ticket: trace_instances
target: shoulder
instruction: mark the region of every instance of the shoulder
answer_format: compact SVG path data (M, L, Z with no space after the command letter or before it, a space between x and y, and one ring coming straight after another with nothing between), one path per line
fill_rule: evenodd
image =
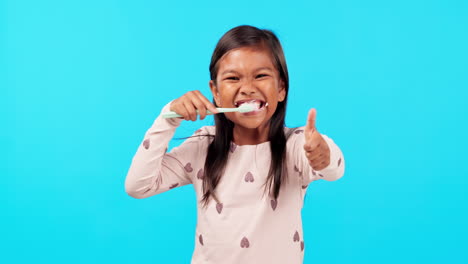
M300 126L302 127L297 127L291 128L285 127L285 132L286 138L288 142L292 140L294 141L303 137L305 126Z
M286 128L285 133L287 142L286 143L287 147L286 149L287 153L295 153L302 150L303 146L305 142L304 132L305 128L303 125L302 127Z

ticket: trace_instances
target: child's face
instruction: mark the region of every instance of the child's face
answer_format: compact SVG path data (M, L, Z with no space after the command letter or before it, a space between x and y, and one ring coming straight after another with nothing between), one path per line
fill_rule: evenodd
M260 109L256 111L248 113L225 113L226 117L237 125L247 128L258 128L269 124L268 122L276 110L278 102L284 101L285 95L284 82L280 79L279 74L273 63L269 52L262 49L248 47L244 47L228 51L218 62L218 70L216 82L210 81L210 87L216 103L218 107L229 108L237 107L246 101L255 99Z

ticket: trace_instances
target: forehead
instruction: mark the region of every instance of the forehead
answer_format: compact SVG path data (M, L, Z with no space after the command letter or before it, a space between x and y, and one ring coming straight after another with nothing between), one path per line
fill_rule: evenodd
M241 48L234 49L228 52L220 59L219 64L219 72L226 70L234 69L239 70L246 70L258 68L270 68L273 70L275 69L270 51L266 49L250 47L243 47Z

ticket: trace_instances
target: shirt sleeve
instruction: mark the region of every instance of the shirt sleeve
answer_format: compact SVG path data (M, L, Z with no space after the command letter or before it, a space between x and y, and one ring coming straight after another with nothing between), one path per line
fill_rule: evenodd
M306 156L303 147L305 142L304 129L303 127L296 130L291 136L292 153L294 168L301 176L303 187L315 180L322 179L329 181L336 181L344 175L345 163L343 155L340 149L331 138L321 133L321 135L327 143L330 150L330 164L325 168L319 171L312 169Z
M135 198L146 198L169 190L178 187L192 183L193 166L199 156L199 140L192 137L183 142L180 146L173 148L170 153L166 153L169 142L172 138L176 129L180 124L182 120L174 118L169 119L165 119L160 115L147 131L132 160L125 182L125 189L128 194ZM170 102L162 110L162 112L170 111Z

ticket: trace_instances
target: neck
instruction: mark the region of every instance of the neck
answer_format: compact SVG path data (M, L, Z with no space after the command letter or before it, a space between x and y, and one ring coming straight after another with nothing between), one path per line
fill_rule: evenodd
M270 126L266 125L260 127L251 129L252 128L247 128L236 125L235 125L233 129L233 140L236 145L255 145L269 141L268 140L269 127Z

